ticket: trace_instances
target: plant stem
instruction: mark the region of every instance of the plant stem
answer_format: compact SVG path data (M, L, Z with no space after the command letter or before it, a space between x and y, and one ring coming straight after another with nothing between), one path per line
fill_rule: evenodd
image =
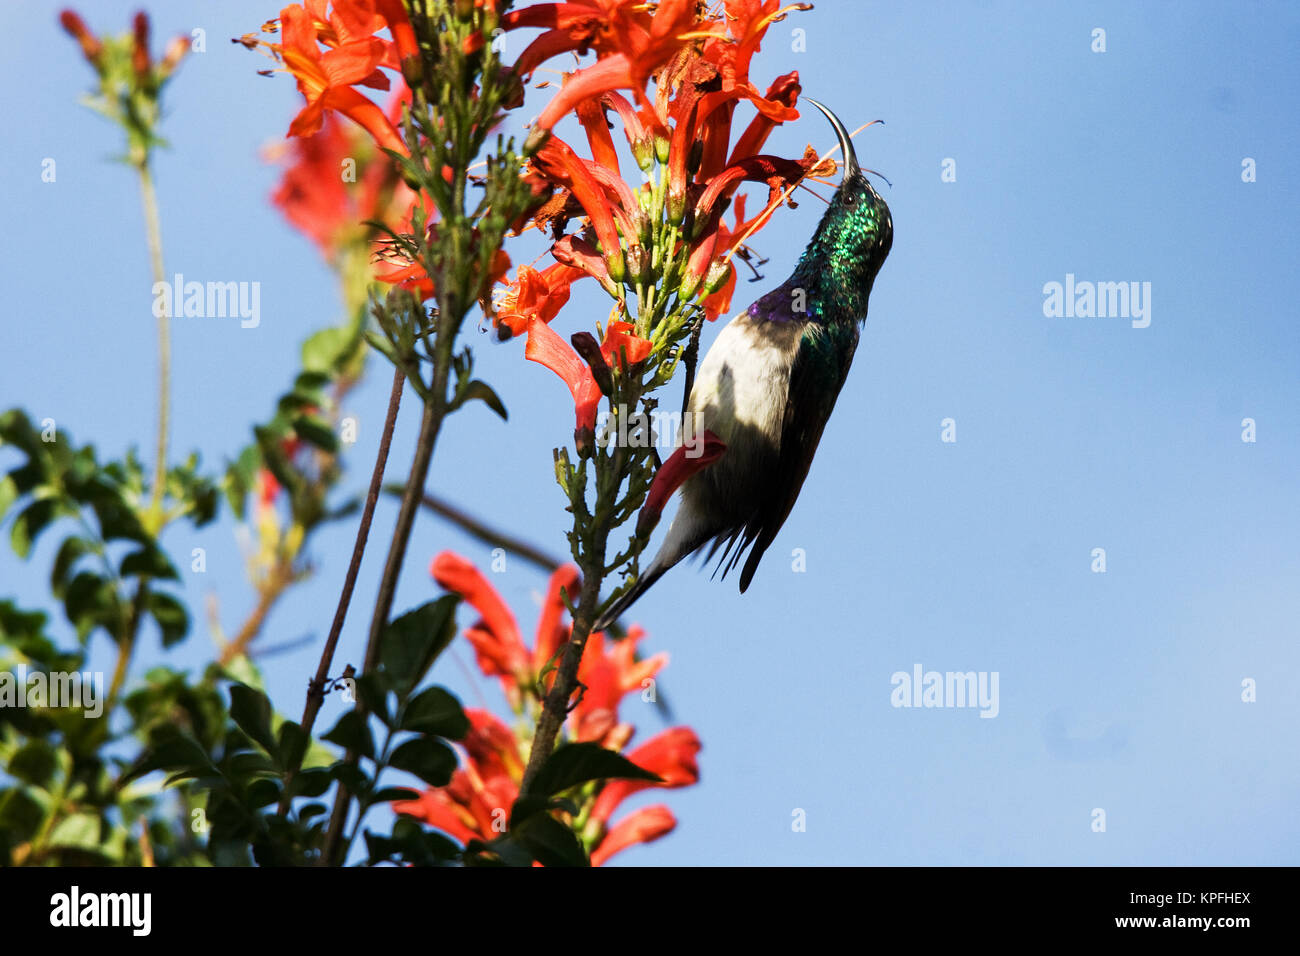
M170 320L166 310L154 310L160 313L157 317L157 327L159 358L159 404L154 477L148 516L149 531L155 535L161 530L162 504L165 482L170 416L170 387L171 367ZM160 221L157 198L147 156L136 165L140 180L142 203L154 284L165 282Z
M329 634L322 652L316 675L309 684L301 725L308 741L325 696L325 687L335 652L347 614L367 542L375 508L380 492L406 377L401 368L394 368L394 377L380 443L350 561ZM290 767L285 779L285 786L278 809L278 815L282 817L287 814L291 801L290 785L301 764L299 759L296 765Z
M390 618L397 585L439 432L447 410L446 395L458 322L454 326L448 312L438 311L433 377L424 406L420 432L379 587L371 622L362 673L372 672L377 666L382 635ZM351 792L340 782L321 859L324 866L343 862L335 858L341 853L345 856L348 846L341 840L351 800ZM368 712L364 700L357 700L363 720ZM348 763L356 763L358 755L350 751L347 756Z
M132 603L130 616L126 624L126 629L118 643L118 651L113 675L104 709L105 714L111 713L115 707L124 685L145 605L149 595L149 577L140 577Z
M599 602L603 576L604 539L608 530L597 528L597 535L601 545L596 556L589 556L584 563L581 589L570 639L565 645L562 659L554 682L544 701L542 713L538 721L529 758L520 787L521 796L526 795L534 779L553 751L559 733L568 714L569 701L578 685L577 675Z

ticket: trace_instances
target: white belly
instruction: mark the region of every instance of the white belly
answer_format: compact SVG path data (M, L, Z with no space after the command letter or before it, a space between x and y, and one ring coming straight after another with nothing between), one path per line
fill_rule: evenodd
M755 320L743 312L723 329L700 364L692 390L688 410L695 418L694 424L701 434L703 429L711 430L726 442L730 442L737 426L755 430L777 442L781 433L792 365L803 329L799 323L778 323Z

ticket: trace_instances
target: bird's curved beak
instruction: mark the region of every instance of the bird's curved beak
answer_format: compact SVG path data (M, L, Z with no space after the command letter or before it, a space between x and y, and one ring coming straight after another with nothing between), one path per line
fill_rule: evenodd
M805 95L802 100L811 104L823 113L830 122L835 130L844 160L844 180L861 172L858 164L851 138L845 127L835 114L821 103Z

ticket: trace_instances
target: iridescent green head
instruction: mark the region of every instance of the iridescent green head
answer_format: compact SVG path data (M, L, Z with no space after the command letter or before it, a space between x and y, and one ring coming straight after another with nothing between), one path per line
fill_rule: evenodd
M888 207L860 169L851 139L843 124L828 108L805 96L804 100L824 113L835 129L844 158L842 180L797 267L792 281L807 284L810 300L816 301L818 317L823 321L858 321L866 318L868 299L875 277L890 251L893 236L892 221Z

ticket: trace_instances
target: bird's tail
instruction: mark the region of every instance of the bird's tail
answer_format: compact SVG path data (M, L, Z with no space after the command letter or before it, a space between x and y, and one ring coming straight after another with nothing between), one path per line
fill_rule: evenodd
M605 630L620 616L672 566L665 564L656 559L638 579L634 585L611 606L593 625L592 632Z

